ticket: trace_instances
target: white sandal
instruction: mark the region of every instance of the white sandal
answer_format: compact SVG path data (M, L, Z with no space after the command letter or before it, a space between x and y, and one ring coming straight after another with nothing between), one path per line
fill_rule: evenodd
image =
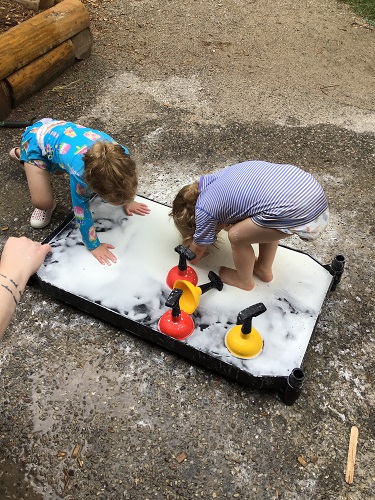
M51 220L52 214L56 207L56 203L54 200L54 203L51 209L47 210L43 210L36 208L34 210L31 216L30 221L31 226L34 228L40 229L45 227L49 224Z
M18 156L16 152L18 149L20 154L20 150L19 147L15 147L10 150L9 155L11 159L19 163L20 161L20 157L19 154Z

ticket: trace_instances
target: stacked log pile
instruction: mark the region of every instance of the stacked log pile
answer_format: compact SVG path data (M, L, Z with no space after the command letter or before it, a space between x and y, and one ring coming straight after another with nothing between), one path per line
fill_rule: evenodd
M89 27L90 23L88 12L80 0L19 0L24 4L33 4L35 9L48 8L0 35L0 120L5 119L13 109L21 102L32 95L63 72L77 60L84 59L90 55L92 43L92 35Z

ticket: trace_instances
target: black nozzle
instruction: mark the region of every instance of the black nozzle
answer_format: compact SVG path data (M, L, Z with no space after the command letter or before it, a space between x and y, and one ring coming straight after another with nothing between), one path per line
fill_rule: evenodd
M286 405L291 406L298 398L302 390L303 384L305 379L305 375L304 371L300 368L294 368L287 378L285 386L281 394L281 399Z
M333 277L332 285L331 286L330 291L334 291L341 280L342 275L344 271L345 263L345 258L343 255L339 254L335 256L330 265L323 266L330 272L330 273Z
M302 388L305 377L304 371L300 368L294 368L290 374L288 378L288 382L291 387L295 389L300 389Z

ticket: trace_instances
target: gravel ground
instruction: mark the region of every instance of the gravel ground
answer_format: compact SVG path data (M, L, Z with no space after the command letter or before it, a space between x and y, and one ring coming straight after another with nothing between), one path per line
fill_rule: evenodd
M78 121L105 130L130 148L140 167L139 194L170 204L178 188L203 173L250 158L293 163L313 173L323 185L330 201L331 223L323 237L310 245L291 238L286 242L328 264L337 252L346 256L346 269L339 287L327 299L303 364L307 377L302 394L293 406L286 406L272 393L251 390L47 297L37 288L29 287L0 346L0 464L0 499L188 499L199 498L360 500L374 496L374 306L373 195L375 156L374 72L375 30L335 0L226 0L220 1L122 0L87 1L94 41L92 57L75 65L12 113L11 119L51 116ZM34 230L27 225L31 209L24 175L7 157L8 148L19 141L20 130L1 129L0 244L9 236L25 234L41 241L52 229ZM351 425L359 426L359 437L354 484L345 484L345 470ZM59 204L52 224L59 224L71 211L67 181L57 177L53 182ZM71 457L76 444L80 445L78 459Z

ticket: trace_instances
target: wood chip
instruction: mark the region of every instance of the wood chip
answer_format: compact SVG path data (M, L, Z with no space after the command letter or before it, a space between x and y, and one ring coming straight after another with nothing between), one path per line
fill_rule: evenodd
M358 429L356 426L352 426L350 436L347 463L345 480L348 484L352 484L354 480L354 470L356 458L356 454L358 438Z
M76 444L74 448L72 453L71 458L77 458L80 450L80 445L78 444Z
M187 454L185 452L181 452L180 454L176 456L176 459L178 463L181 463L187 459Z

